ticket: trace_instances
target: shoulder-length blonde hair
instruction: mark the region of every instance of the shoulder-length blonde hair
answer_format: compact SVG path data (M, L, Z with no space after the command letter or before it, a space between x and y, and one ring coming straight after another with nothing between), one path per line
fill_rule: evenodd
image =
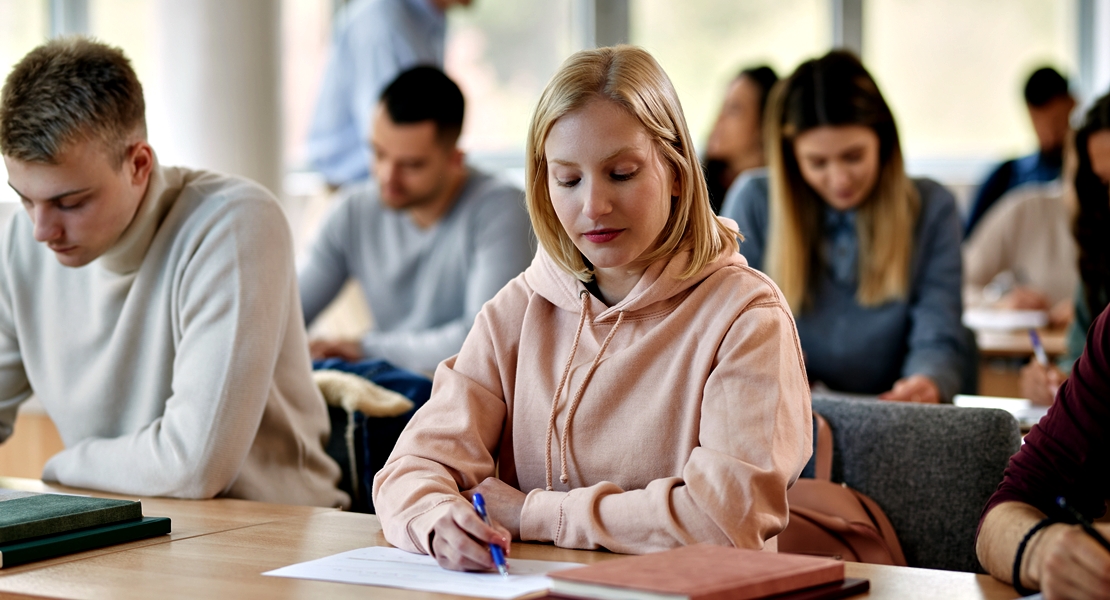
M845 51L833 51L818 59L809 60L774 88L764 124L770 183L769 226L765 270L779 286L792 309L798 314L811 302L811 288L821 258L823 200L801 176L793 141L802 133L821 126L863 125L873 130L879 138L880 172L875 186L857 209L856 225L859 244L859 282L856 297L861 306L875 306L891 300L905 298L908 292L915 226L920 210L920 199L915 186L906 175L897 130L892 113L871 76L855 56Z
M736 234L717 220L710 205L707 189L677 95L667 75L649 53L635 46L620 45L577 52L563 63L542 94L529 127L526 155L526 201L533 228L542 247L561 267L583 281L592 280L593 272L562 226L554 210L549 193L545 141L555 121L595 99L605 99L623 107L641 123L655 141L662 157L679 180L680 194L672 202L670 214L656 247L643 257L650 262L689 249L692 256L681 277L688 278L699 272L727 247L737 249Z

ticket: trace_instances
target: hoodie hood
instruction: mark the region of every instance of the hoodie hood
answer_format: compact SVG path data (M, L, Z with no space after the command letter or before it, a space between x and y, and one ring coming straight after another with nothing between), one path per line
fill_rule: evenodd
M560 481L566 485L569 480L567 457L573 418L583 395L610 344L628 315L657 311L664 312L679 302L683 293L726 266L746 266L747 262L740 254L730 249L723 250L715 259L692 277L680 279L690 262L690 251L682 251L649 265L637 283L625 298L611 307L606 306L589 292L578 278L563 269L540 247L532 264L524 273L525 280L536 292L558 308L577 313L579 317L573 343L551 402L551 409L546 429L545 472L547 491L553 491L553 459L551 451L561 399L587 322L604 322L616 319L592 360L585 376L569 400L561 438L558 445L560 456ZM724 223L736 232L736 223L726 219Z
M610 307L591 295L589 305L597 320L608 320L614 318L617 313L624 312L629 314L659 308L659 304L672 299L698 284L722 268L729 266L747 266L747 261L743 256L730 249L721 252L717 258L692 277L680 279L690 260L691 251L682 251L653 263L646 269L639 281L624 299ZM577 313L581 310L583 304L581 293L587 291L583 282L560 267L541 246L538 250L532 264L524 273L526 283L537 293L559 308ZM737 224L729 218L718 218L733 231L737 230Z

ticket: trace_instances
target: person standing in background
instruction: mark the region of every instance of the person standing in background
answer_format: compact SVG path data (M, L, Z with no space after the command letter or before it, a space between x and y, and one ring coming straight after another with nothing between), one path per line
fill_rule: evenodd
M443 67L447 9L457 4L468 6L472 0L353 0L336 15L329 58L307 139L307 160L311 167L321 172L332 189L368 178L372 158L367 141L372 125L372 111L382 91L403 70L419 65Z
M980 187L970 209L964 232L965 239L969 238L983 216L1008 190L1029 182L1048 182L1060 177L1063 160L1063 149L1069 130L1069 117L1077 102L1070 93L1067 79L1050 67L1042 67L1031 74L1024 88L1024 98L1039 145L1039 150L1034 154L1004 162L992 172Z
M762 130L763 116L769 94L779 77L769 66L763 65L743 70L728 86L724 102L708 141L704 168L713 212L718 213L728 188L743 171L765 165Z

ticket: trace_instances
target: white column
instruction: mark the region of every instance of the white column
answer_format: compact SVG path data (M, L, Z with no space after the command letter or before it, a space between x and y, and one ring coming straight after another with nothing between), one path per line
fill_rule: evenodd
M154 17L158 34L152 42L157 68L145 84L151 142L163 162L241 175L257 181L280 196L282 176L280 77L280 34L281 2L276 0L156 0Z

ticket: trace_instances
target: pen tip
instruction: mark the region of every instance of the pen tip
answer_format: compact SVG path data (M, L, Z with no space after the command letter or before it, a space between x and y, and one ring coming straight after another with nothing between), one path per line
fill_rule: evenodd
M502 577L507 579L509 575L507 567L503 565L498 565L498 570L502 576Z

